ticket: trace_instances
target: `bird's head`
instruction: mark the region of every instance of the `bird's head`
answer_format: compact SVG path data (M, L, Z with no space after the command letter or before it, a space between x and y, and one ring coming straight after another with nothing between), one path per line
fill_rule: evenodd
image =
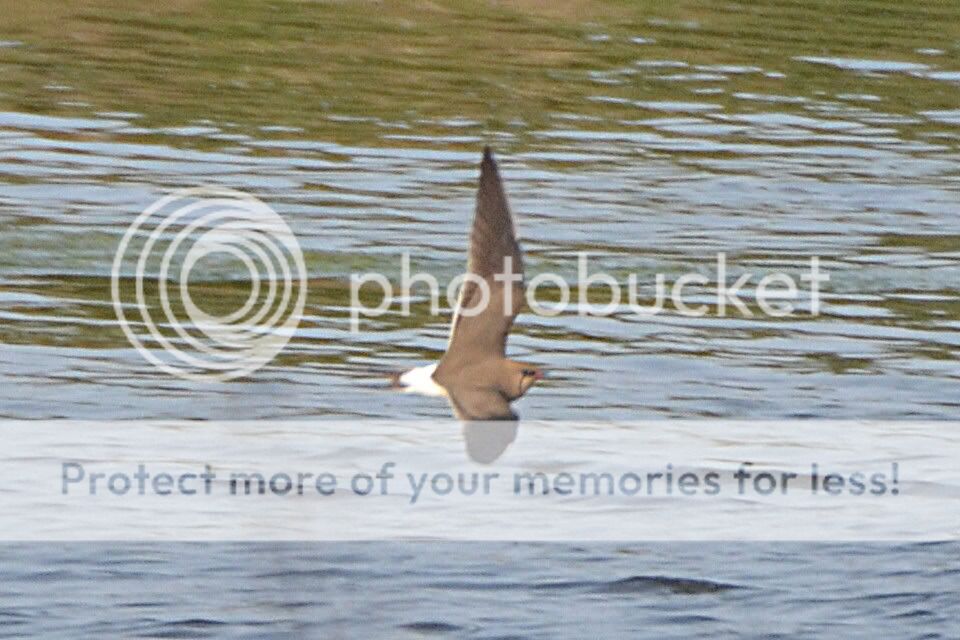
M512 400L522 396L537 382L544 378L544 374L541 369L533 365L512 361L508 361L510 371L508 377L508 383L506 391L506 395Z

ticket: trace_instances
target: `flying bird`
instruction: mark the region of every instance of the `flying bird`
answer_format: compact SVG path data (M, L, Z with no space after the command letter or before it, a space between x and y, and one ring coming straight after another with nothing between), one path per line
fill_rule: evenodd
M516 239L512 218L497 167L490 148L486 146L480 168L480 178L467 262L467 277L461 287L446 352L437 363L412 369L394 376L394 386L410 392L446 397L458 419L466 421L495 420L517 420L517 415L511 410L510 403L524 395L544 375L538 367L509 359L505 355L509 331L524 302L522 251ZM485 296L481 280L485 283L490 296Z

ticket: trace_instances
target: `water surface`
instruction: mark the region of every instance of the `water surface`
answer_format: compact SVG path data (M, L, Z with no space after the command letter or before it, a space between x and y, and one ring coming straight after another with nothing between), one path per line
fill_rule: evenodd
M398 277L400 253L413 251L417 265L447 279L462 270L480 149L490 143L497 149L531 272L574 272L573 253L588 249L597 268L650 283L656 273L711 272L718 250L726 253L733 272L800 271L815 254L830 274L820 317L637 317L520 316L510 352L549 368L552 378L517 405L523 415L538 419L631 419L660 417L953 419L957 410L960 255L960 8L951 3L823 2L537 3L486 5L247 2L134 8L118 2L8 4L0 31L0 416L18 418L445 417L446 404L385 391L382 373L438 357L446 345L446 318L429 317L422 299L414 317L386 316L348 333L348 274L377 269ZM640 627L665 635L732 634L749 603L757 635L852 637L871 626L899 636L956 635L944 597L956 591L955 549L946 546L751 548L491 546L476 550L384 547L122 549L108 559L101 547L4 549L4 634L68 635L78 620L86 633L179 637L260 635L269 620L287 620L277 634L297 634L320 623L332 638L360 615L377 635L560 637L569 631L573 609L610 638ZM288 347L271 366L235 383L199 384L172 379L145 362L127 343L110 306L109 269L120 236L141 210L171 189L201 185L226 186L256 195L284 215L305 249L311 282L305 320ZM243 301L244 283L211 274L205 291L225 308ZM189 589L215 591L201 608L163 580L190 575ZM677 579L736 586L685 593ZM113 603L109 614L91 603Z

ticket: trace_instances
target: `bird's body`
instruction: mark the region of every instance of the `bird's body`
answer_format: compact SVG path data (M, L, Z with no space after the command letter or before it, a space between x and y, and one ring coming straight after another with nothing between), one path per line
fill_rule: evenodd
M524 300L522 252L516 239L512 218L496 164L488 147L482 161L475 216L471 232L466 279L462 286L446 352L438 363L410 370L394 377L394 385L406 391L447 397L457 417L463 420L514 420L518 417L510 408L510 403L523 395L543 375L537 367L508 359L505 354L507 338L515 317L522 309Z

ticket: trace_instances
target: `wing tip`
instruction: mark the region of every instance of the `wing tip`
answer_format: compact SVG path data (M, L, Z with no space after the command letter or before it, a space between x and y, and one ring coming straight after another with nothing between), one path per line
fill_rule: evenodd
M499 172L497 163L494 157L493 150L488 144L484 149L482 161L480 165L480 177L481 185L492 182L495 183L499 182Z
M482 168L491 168L496 169L496 163L493 152L491 146L487 145L484 147L482 160L481 165Z

